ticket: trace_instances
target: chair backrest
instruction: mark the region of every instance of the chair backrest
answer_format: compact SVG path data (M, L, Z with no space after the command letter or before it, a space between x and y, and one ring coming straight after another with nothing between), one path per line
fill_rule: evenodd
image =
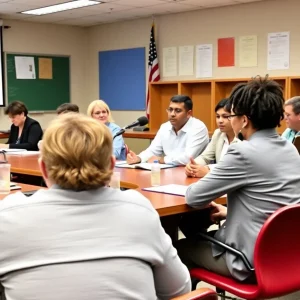
M254 264L258 285L262 293L261 297L276 297L296 291L300 289L300 240L298 230L300 227L300 204L284 206L270 216L261 229L256 241L254 253Z

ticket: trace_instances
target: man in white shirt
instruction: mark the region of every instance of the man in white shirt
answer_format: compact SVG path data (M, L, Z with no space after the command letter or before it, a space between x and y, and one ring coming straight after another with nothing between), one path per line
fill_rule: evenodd
M167 109L168 117L169 121L161 125L161 126L150 146L138 155L131 151L127 154L127 163L132 164L141 162L145 162L151 157L156 156L160 164L185 165L189 162L190 158L194 158L201 154L206 147L209 141L208 132L207 128L203 122L196 118L192 117L192 113L193 103L189 96L181 95L176 95L171 98L169 106Z

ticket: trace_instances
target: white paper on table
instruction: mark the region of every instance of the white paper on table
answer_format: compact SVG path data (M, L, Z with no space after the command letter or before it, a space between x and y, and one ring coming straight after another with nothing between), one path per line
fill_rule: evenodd
M18 153L25 152L28 150L24 149L20 149L6 148L0 148L0 151L3 151L7 154L14 153Z
M163 48L163 76L166 77L173 76L177 76L177 47L169 47L167 48Z
M193 75L194 73L194 46L183 46L179 47L179 75Z
M189 186L174 184L170 184L168 185L164 185L155 187L143 188L143 190L148 191L156 192L161 193L170 194L174 195L185 196L186 191L188 187Z
M34 61L34 57L28 57L16 56L15 59L16 79L36 79L35 65Z
M127 164L127 163L126 159L125 161L116 161L115 165L117 166L120 165Z
M290 61L289 63L290 57L289 59L290 53L290 33L288 32L279 32L275 33L269 33L268 36L268 47L267 64L267 68L268 70L272 70L289 69Z
M196 46L196 78L205 78L212 77L213 54L213 45L211 44L201 44Z

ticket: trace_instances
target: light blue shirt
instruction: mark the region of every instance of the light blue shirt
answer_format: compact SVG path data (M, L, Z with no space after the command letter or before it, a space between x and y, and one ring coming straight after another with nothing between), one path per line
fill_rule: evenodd
M122 136L123 135L120 135L113 140L113 153L117 160L126 160L126 152L124 140ZM114 123L106 123L106 125L110 130L113 136L121 129L119 126Z
M283 137L288 140L288 141L293 142L295 137L299 135L300 135L300 132L298 132L289 128L288 128L282 133L282 137Z

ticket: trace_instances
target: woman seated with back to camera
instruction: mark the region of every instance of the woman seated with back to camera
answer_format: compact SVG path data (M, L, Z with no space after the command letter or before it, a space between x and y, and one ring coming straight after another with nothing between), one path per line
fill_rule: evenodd
M45 181L49 189L38 191L28 198L19 192L8 196L0 204L0 215L1 225L0 278L8 299L20 299L24 300L39 299L47 300L60 299L87 300L110 299L168 299L190 291L190 277L187 269L180 261L169 237L161 226L160 217L147 198L133 190L122 191L108 187L116 160L112 154L112 134L105 125L89 117L69 112L60 116L50 124L44 135L39 164Z
M114 123L109 106L102 100L95 100L89 104L87 111L87 115L106 125L110 130L113 137L121 128L119 126ZM123 135L120 135L113 139L113 153L117 160L126 160L126 152L124 140L122 136Z
M267 79L255 78L248 82L239 84L235 87L230 95L231 113L229 117L234 133L244 141L230 145L227 152L214 169L196 183L190 185L186 193L186 201L188 205L198 208L211 206L211 217L212 221L227 220L213 236L218 240L244 253L252 265L254 248L259 231L270 215L283 206L300 203L300 164L299 155L296 149L290 142L279 136L276 130L284 116L283 104L284 98L282 89L277 82ZM248 270L240 258L218 246L192 236L179 241L178 250L183 262L190 268L200 266L221 275L235 278L240 281L253 282L256 276ZM212 201L227 193L227 208Z
M39 123L35 120L29 117L28 116L28 110L24 103L18 101L14 101L9 104L5 110L5 114L9 117L12 123L8 140L7 144L0 144L0 148L20 149L33 150L38 150L38 143L41 139L43 135L42 129Z
M208 172L212 170L215 166L226 153L228 148L230 144L238 141L238 139L236 138L230 122L228 119L231 110L230 106L229 99L222 99L215 107L216 118L216 122L218 127L215 131L210 142L207 146L203 153L194 159L191 158L190 163L186 165L185 172L188 177L204 177Z

